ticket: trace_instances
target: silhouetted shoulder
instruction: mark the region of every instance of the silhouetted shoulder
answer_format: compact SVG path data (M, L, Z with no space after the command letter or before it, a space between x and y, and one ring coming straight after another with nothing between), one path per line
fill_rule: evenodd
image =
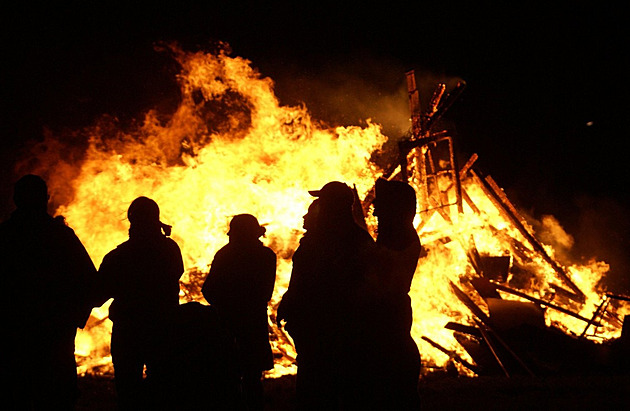
M272 259L275 261L277 260L277 256L274 251L270 248L265 246L263 246L263 252L265 256L265 258Z
M127 253L135 253L139 250L153 249L162 252L170 254L181 254L181 250L178 244L171 238L162 236L153 238L149 241L139 241L132 239L127 240L120 244L106 255L106 258L114 258L119 255L123 255Z
M175 258L177 258L181 261L182 260L181 251L181 250L177 242L172 239L168 237L164 237L165 243L165 248L168 250L169 254ZM182 266L182 271L183 269L183 264Z
M68 226L63 216L58 216L53 218L52 217L50 224L53 230L55 230L57 234L64 237L69 240L74 242L82 248L83 246L80 241L73 228Z

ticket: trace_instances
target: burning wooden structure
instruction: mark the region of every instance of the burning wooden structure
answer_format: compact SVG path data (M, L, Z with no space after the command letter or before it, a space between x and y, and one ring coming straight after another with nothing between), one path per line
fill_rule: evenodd
M500 254L480 253L475 242L475 235L458 239L473 273L460 276L458 284L448 279L452 293L470 310L472 325L449 321L445 326L473 361L466 359L455 350L448 349L424 334L421 339L448 356L450 360L471 373L483 375L502 374L508 377L514 374L543 375L565 373L624 372L630 350L628 324L613 308L630 301L626 296L605 293L591 316L580 315L588 297L572 279L568 272L536 237L525 219L490 175L484 175L473 167L478 157L474 155L459 169L453 141L446 130L433 130L438 120L464 90L465 83L460 81L452 92L445 95L445 84L438 84L426 110L422 112L414 71L406 73L412 122L411 135L399 141L399 162L386 169L383 176L392 179L398 178L413 184L419 195L421 220L416 227L420 234L434 215L449 226L460 223L465 212L479 217L486 210L476 202L481 197L490 202L507 227L500 228L490 223L483 226L493 235L500 238L503 245ZM549 290L542 292L539 298L519 289L537 274L526 267L535 258L545 265L555 280L547 283ZM579 334L546 322L545 315L550 310L582 322L583 331ZM625 324L624 331L619 338L606 338L605 334L616 327L620 331ZM373 198L370 190L363 204L367 210ZM438 241L452 242L450 237ZM477 191L475 195L470 195L469 190ZM424 275L421 269L415 274Z

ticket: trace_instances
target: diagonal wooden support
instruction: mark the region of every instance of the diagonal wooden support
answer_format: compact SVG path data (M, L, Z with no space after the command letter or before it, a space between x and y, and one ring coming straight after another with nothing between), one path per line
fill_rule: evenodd
M433 210L429 210L421 221L416 229L417 232L420 232L428 222L436 211L434 210L436 209L431 209Z
M491 320L470 298L467 294L451 281L449 281L451 287L460 301L461 301L469 308L476 318L474 319L478 326L484 339L488 345L497 361L509 378L509 374L503 365L493 344L489 338L488 331L491 332L494 337L499 343L523 368L531 377L535 375L525 363L509 346L493 329L491 325Z
M476 366L465 360L454 351L447 349L436 342L425 336L421 336L422 339L427 342L431 345L444 353L449 356L449 358L461 364L473 372L478 373L478 370Z
M602 324L593 320L591 320L571 311L543 300L533 297L519 291L512 289L508 287L494 282L490 282L496 289L528 300L547 307L556 310L573 317L586 322L591 322L591 324L598 326L602 326Z
M490 319L474 302L468 295L455 284L449 280L450 285L455 294L462 303L478 318L486 324L490 324Z
M431 117L425 126L425 130L430 130L441 118L445 112L449 109L460 96L466 88L466 83L463 81L459 81L453 90L444 98L440 98L440 103L435 113Z
M584 338L588 329L590 328L590 326L594 324L597 318L598 317L602 316L610 302L610 298L609 298L605 295L602 300L600 304L597 308L592 317L587 323L587 324L584 329L584 330L580 336L580 338Z
M508 371L504 365L488 333L481 321L475 319L475 323L476 322L481 333L483 339L486 344L490 350L493 356L507 378L511 377Z
M474 153L459 171L459 174L460 180L463 180L468 172L472 169L472 167L477 160L479 156L475 153Z
M574 293L571 297L578 302L584 302L586 297L582 291L576 286L568 275L560 265L550 256L542 245L527 229L523 223L524 219L518 213L507 197L490 176L482 178L473 170L469 171L479 183L481 187L488 197L497 207L504 217L514 225L530 244L553 269Z

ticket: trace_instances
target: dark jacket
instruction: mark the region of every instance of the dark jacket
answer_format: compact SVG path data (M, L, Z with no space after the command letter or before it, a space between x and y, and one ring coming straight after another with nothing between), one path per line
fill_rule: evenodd
M219 314L235 337L237 342L241 366L245 369L262 371L273 368L272 352L269 342L267 305L272 296L275 282L277 256L274 252L256 240L245 244L230 242L215 254L210 271L202 289L203 295L210 304L217 308Z
M3 328L3 336L0 340L0 377L2 384L0 392L5 409L72 409L77 393L77 373L74 353L76 329L85 325L92 307L90 284L95 278L96 270L87 252L71 228L66 225L61 217L54 218L44 212L29 213L17 209L0 227L0 322Z
M110 298L114 299L109 309L111 322L130 324L149 324L163 321L165 316L171 316L179 304L179 280L184 271L183 263L180 249L176 242L171 239L160 234L147 237L133 237L121 244L105 256L99 269L99 292L102 303Z
M96 275L96 270L86 250L71 228L66 225L62 217L54 218L45 213L32 214L16 210L7 221L0 225L0 271L2 311L2 322L5 327L38 329L44 326L53 329L57 327L82 328L88 319L92 306L88 290Z

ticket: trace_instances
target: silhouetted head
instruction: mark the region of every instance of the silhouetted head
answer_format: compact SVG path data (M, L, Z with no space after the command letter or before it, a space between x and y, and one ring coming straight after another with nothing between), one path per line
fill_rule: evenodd
M326 184L319 190L308 191L311 195L319 198L320 200L321 207L326 209L347 210L351 210L354 199L354 195L352 189L344 183L337 181L333 181Z
M165 224L160 221L160 212L158 204L153 200L147 197L141 196L132 201L128 209L127 215L130 223L130 233L134 231L153 232L159 233L161 228L166 236L170 235L171 226Z
M141 196L132 201L129 207L127 215L131 225L153 226L159 226L159 218L160 212L157 203L153 200L143 196Z
M406 221L413 221L416 211L416 194L413 188L408 184L404 182L395 180L391 181L380 178L376 182L375 188L374 213L379 219L384 218L394 218Z
M14 192L13 199L15 204L18 209L30 211L41 211L46 212L49 196L46 182L39 176L31 174L27 174L19 179L14 186Z
M260 225L256 217L250 214L240 214L233 217L230 223L227 235L232 239L241 240L253 240L257 239L265 234L266 228Z

